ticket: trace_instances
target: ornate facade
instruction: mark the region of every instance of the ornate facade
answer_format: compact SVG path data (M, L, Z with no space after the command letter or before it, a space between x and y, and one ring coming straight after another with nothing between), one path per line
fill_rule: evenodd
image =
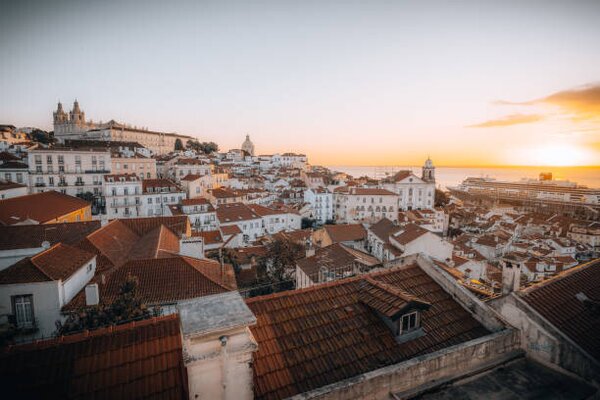
M137 142L157 154L163 154L168 153L174 150L177 139L181 140L183 145L188 140L193 138L187 136L171 133L158 132L118 123L113 120L106 123L95 123L90 120L86 120L84 112L80 109L79 104L76 100L71 111L67 114L63 109L62 105L59 101L57 109L53 114L54 120L54 135L57 140L62 143L67 139L92 140L119 141Z

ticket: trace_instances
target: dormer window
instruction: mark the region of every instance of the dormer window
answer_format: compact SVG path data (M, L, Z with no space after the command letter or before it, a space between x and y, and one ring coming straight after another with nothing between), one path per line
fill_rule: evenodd
M420 328L419 313L418 311L414 311L403 315L399 320L399 327L398 334L400 335L409 333L414 331Z
M430 304L396 287L376 280L370 277L366 277L361 283L359 298L360 302L372 309L383 322L387 325L397 342L401 343L412 340L424 335L425 331L421 327L421 321L422 311L429 309Z

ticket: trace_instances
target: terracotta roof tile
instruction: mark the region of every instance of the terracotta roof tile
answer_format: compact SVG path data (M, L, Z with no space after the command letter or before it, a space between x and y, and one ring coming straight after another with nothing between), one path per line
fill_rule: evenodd
M90 203L79 198L54 191L48 191L39 193L7 199L0 200L0 224L5 225L13 225L31 219L41 224L58 218L86 207L90 207Z
M522 299L540 314L597 360L600 361L600 320L597 309L597 305L600 300L600 259L571 269L544 282L530 287L521 292ZM581 293L590 300L589 307L575 296ZM596 303L595 310L592 302Z
M352 274L355 269L355 264L359 263L368 267L373 267L380 264L379 260L366 253L351 248L340 243L334 243L332 245L317 249L313 256L300 259L297 262L298 267L314 282L318 284L320 275L319 272L323 269L340 275L340 277Z
M240 203L234 203L230 204L220 205L217 209L217 217L221 223L235 222L247 220L260 219L261 217L250 209L247 205Z
M369 275L372 279L386 284L431 304L430 308L422 313L422 325L425 335L407 342L399 344L383 321L367 306L359 300L362 277L351 278L296 291L286 292L246 300L249 307L257 318L257 324L250 328L259 346L254 358L254 390L256 399L278 399L304 392L392 364L486 335L488 331L419 267L413 264Z
M36 225L0 226L0 250L6 250L32 248L37 248L42 247L42 243L46 241L51 245L58 243L73 245L80 241L88 235L101 227L100 221L87 221L85 222L64 223Z
M365 228L360 224L342 224L338 225L326 225L323 227L331 239L334 243L350 241L354 241L365 240L367 236L367 232Z
M0 272L0 284L7 284L37 282L46 281L65 280L83 266L94 258L94 255L78 248L59 243L48 249L31 257L25 258Z
M175 314L74 335L23 345L4 348L0 357L0 380L3 392L9 398L82 399L187 399L187 376L183 360L179 317Z
M413 241L429 232L428 230L417 225L412 223L406 225L403 230L393 235L394 240L402 245L405 245Z
M138 293L143 302L150 304L159 304L172 303L177 301L226 292L236 289L235 278L232 266L225 263L222 271L220 263L213 260L201 260L180 256L168 258L132 260L112 272L106 279L106 285L99 284L101 302L108 303L112 302L118 295L122 284L128 275L136 276L139 280Z

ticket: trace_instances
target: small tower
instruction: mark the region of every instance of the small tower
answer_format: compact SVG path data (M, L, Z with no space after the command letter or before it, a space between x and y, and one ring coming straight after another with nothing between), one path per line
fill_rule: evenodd
M247 136L246 134L246 138L242 145L241 149L247 153L252 156L256 155L255 154L254 144L251 141L248 134Z
M58 104L57 109L53 114L54 120L54 125L58 125L63 124L67 122L67 114L64 112L63 107L61 102L59 100Z
M422 168L422 180L426 182L435 183L435 168L429 156Z
M85 114L84 112L80 110L79 104L77 100L74 101L72 112L71 110L70 115L70 120L72 123L79 124L83 124L85 121Z

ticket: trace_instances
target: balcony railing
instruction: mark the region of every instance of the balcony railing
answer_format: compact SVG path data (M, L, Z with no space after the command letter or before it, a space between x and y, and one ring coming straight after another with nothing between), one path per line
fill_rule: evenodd
M86 184L82 181L76 181L75 184L75 186L83 186Z
M83 171L87 174L102 173L110 173L110 171L105 169L93 169L89 170L87 170Z
M47 185L44 183L35 183L35 187L44 187Z

